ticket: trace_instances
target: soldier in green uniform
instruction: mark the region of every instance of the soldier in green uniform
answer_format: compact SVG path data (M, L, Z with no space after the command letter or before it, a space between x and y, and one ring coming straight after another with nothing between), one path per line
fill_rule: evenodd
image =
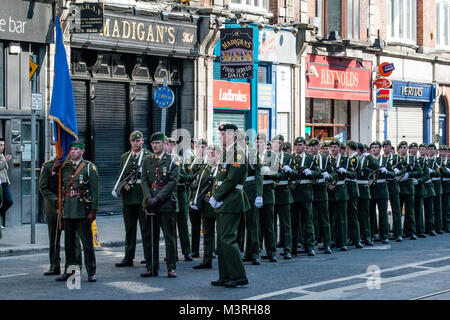
M442 191L441 174L441 170L443 159L438 157L437 156L437 149L435 143L428 144L428 161L430 173L431 178L434 186L435 191L434 204L434 223L435 229L434 231L438 234L443 234L442 227Z
M197 211L200 211L204 229L203 246L204 247L203 262L198 265L192 267L195 269L208 269L212 268L212 258L215 236L216 213L214 208L210 205L209 200L214 182L219 169L219 164L221 157L221 150L218 146L212 145L207 148L207 163L200 166L199 173L196 180L193 184L193 190L189 201L192 208Z
M413 240L417 240L416 232L416 228L414 208L414 192L415 194L414 180L420 179L422 170L417 160L414 157L407 155L408 145L407 141L401 141L397 147L397 151L402 165L401 172L401 176L399 180L400 194L400 209L405 205L405 217L404 221L403 234Z
M279 168L276 163L276 155L271 151L266 149L267 143L267 136L263 133L258 133L255 138L255 144L259 153L261 156L261 174L263 177L263 205L260 210L260 224L261 236L263 239L266 251L266 255L261 257L263 259L267 259L271 262L277 262L276 253L276 241L274 227L274 213L275 195L274 180L281 178L282 174L279 172Z
M245 262L250 262L254 265L260 265L259 256L259 210L263 204L263 177L261 174L261 168L262 164L260 160L260 155L258 151L245 143L245 135L241 131L238 135L238 141L241 147L245 152L248 163L248 172L244 187L244 191L247 196L251 207L250 210L244 213L243 218L245 222L246 236L246 241L245 252L243 260Z
M400 169L401 171L400 157L393 152L393 148L389 140L385 140L383 143L383 152L384 156L390 156L389 160L396 176L388 179L388 183L389 197L392 213L393 225L393 237L390 239L400 239L402 235L401 209L400 202L400 189L398 181L395 177L399 177L401 174ZM381 241L383 238L379 237L374 241Z
M373 245L372 240L370 217L370 198L371 200L369 182L370 181L371 185L374 181L374 176L379 169L379 165L376 159L365 149L363 144L358 143L358 149L361 155L361 156L357 170L357 180L359 191L359 196L357 204L358 216L360 227L361 236L365 244L369 246Z
M292 146L290 142L284 142L283 146L283 150L285 153L292 154Z
M422 169L426 168L427 174L427 179L424 184L424 194L423 199L425 232L431 236L437 236L435 231L434 218L434 203L435 191L433 182L430 175L429 162L427 150L428 145L424 143L419 145L419 150L420 158L423 159L424 166Z
M291 213L292 229L292 254L296 256L297 252L298 235L301 221L301 225L304 229L304 238L302 242L308 256L314 256L315 236L314 231L312 202L314 198L312 184L313 180L323 177L318 166L318 161L313 154L306 154L306 142L304 137L297 137L294 142L294 156L292 162L293 171L290 175L295 182L295 188L292 193L294 202L293 209ZM317 146L319 142L316 138L312 143Z
M64 198L62 217L64 221L66 266L64 273L55 280L60 281L65 281L71 276L67 272L68 266L77 264L76 243L76 232L79 236L83 246L85 264L89 282L96 282L96 262L92 236L91 225L96 218L96 212L98 208L98 173L94 164L82 158L86 147L82 141L76 140L71 144L70 151L70 161L66 162L62 167L62 183ZM81 263L79 267L81 271Z
M371 154L377 162L379 167L378 171L372 175L372 181L370 187L370 207L371 225L373 224L377 225L376 214L376 210L378 207L378 212L379 228L373 228L372 229L372 239L375 234L373 230L378 229L378 234L379 240L386 244L389 242L389 229L387 208L388 208L389 191L388 189L387 180L395 177L392 167L391 156L388 154L381 155L381 149L382 145L379 141L375 141L370 144ZM365 245L372 245L366 242ZM386 143L385 146L390 147Z
M278 181L275 188L274 224L275 230L275 236L277 233L277 216L279 217L280 227L280 242L283 249L284 259L291 259L292 236L291 221L290 206L293 202L292 194L289 186L289 179L291 179L292 169L289 165L292 165L292 155L284 152L283 150L284 138L282 135L277 135L272 140L272 149L277 158L276 162L279 168L279 171L282 175Z
M177 186L177 196L179 208L179 211L176 216L176 223L178 230L182 252L184 256L185 261L193 261L191 253L188 224L188 213L189 211L186 185L193 183L193 176L191 170L189 169L190 165L186 162L184 157L176 155L176 140L169 137L166 152L172 156L172 162L180 162L180 174ZM177 238L177 230L175 227L175 238Z
M349 166L351 166L356 174L354 179L346 178L346 183L349 199L347 203L348 228L350 241L351 245L353 245L357 248L363 248L361 241L360 232L360 228L358 216L358 207L357 209L359 194L359 189L357 179L359 173L360 159L357 152L358 145L355 141L349 140L346 145L346 151L349 161Z
M414 210L416 226L416 231L417 237L422 238L426 237L424 234L425 230L424 217L424 211L423 207L424 203L424 197L426 193L425 183L429 180L431 181L429 175L428 166L425 158L418 156L418 151L419 147L417 143L414 142L409 145L409 154L415 158L418 162L421 168L421 177L416 179L412 179L414 184Z
M450 222L450 218L449 214L450 206L449 200L450 192L450 164L447 155L448 148L444 145L441 145L438 150L440 159L442 159L441 170L440 169L442 180L441 184L442 186L442 230L445 232L450 233L450 228L449 230Z
M168 154L163 150L167 139L162 132L157 132L152 135L150 139L153 155L146 156L143 161L142 174L143 206L148 215L150 240L145 244L150 253L146 266L147 271L141 274L142 277L150 277L158 275L159 265L159 250L160 228L162 229L165 241L167 269L169 278L175 278L176 260L177 253L176 248L175 226L176 222L176 212L178 212L178 203L176 195L180 172L180 163L177 161L172 161L172 155Z
M346 183L346 179L355 179L357 175L352 164L351 166L349 157L341 155L341 143L337 140L330 141L330 150L333 160L334 171L336 172L336 183L333 190L329 191L329 202L330 214L334 222L334 230L333 237L335 241L335 246L342 251L347 251L347 209L348 193Z
M219 279L210 283L214 286L224 286L232 288L248 285L248 281L244 267L236 240L237 234L237 230L242 214L251 208L246 195L243 190L243 186L247 175L247 161L245 158L245 151L241 149L236 141L236 133L237 127L232 124L222 124L219 129L223 152L222 161L219 168L213 188L210 203L212 207L216 209L217 217L218 242L217 247L219 270Z
M59 198L58 192L59 176L58 172L63 163L63 158L46 161L42 166L39 178L39 189L44 198L44 215L45 213L48 228L49 244L49 252L50 266L48 271L44 272L44 275L61 275L60 264L60 239L63 226L59 226L58 215L58 196ZM76 248L77 264L81 265L82 262L81 249L78 234L75 239Z
M143 243L148 242L148 230L146 217L142 205L143 195L141 185L141 170L144 157L152 153L143 147L144 139L142 132L136 130L131 133L129 139L132 148L121 156L120 169L119 177L112 191L113 197L122 197L122 208L125 230L125 255L122 261L114 265L117 267L126 267L133 266L133 260L135 256L136 243L137 223L139 220L139 224ZM144 245L144 259L148 260L148 253Z

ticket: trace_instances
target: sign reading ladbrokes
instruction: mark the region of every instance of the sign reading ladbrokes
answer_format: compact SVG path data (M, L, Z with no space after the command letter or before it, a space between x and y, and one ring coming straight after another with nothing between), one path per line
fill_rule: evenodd
M213 104L214 108L247 110L250 110L250 94L251 92L249 83L234 82L214 80L213 85Z
M220 30L220 57L221 79L228 79L251 78L253 77L253 28L229 28Z

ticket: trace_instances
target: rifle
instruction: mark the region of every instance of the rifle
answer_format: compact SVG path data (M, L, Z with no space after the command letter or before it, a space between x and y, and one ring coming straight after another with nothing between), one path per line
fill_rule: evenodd
M135 183L137 180L139 173L140 167L134 167L130 172L126 174L118 184L116 189L115 190L118 197L119 197L122 191L124 188L127 192L130 188L130 185Z
M207 203L209 203L209 197L210 199L209 193L210 195L210 189L212 188L214 180L214 178L209 178L206 183L205 187L201 190L200 191L197 197L197 202L193 204L199 208L197 209L201 210L202 209L204 204Z
M369 186L375 184L378 176L378 172L379 172L381 168L376 168L378 169L372 170L373 171L369 174L368 183Z

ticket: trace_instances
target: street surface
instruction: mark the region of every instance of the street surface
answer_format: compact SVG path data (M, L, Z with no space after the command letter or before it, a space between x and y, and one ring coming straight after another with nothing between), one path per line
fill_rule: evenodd
M244 288L231 289L222 287L212 287L209 282L218 279L217 259L214 259L213 270L193 270L192 266L200 263L201 259L197 258L192 262L185 262L180 252L180 260L177 264L177 278L169 280L164 260L164 241L161 245L159 277L142 278L138 275L145 270L143 266L139 264L143 257L142 246L138 245L133 268L117 268L113 265L123 258L123 248L107 248L96 252L97 264L97 283L88 283L83 265L80 288L69 290L66 283L54 281L55 276L42 276L48 267L48 257L45 253L40 254L5 257L0 257L0 300L15 299L61 299L65 300L88 299L111 299L130 300L134 299L155 300L185 299L190 300L234 300L238 299L275 300L319 299L356 300L402 299L437 300L450 299L450 233L435 237L429 237L414 241L406 239L401 243L391 242L385 245L378 243L373 247L358 249L351 248L348 252L335 251L332 255L326 255L316 249L316 257L311 257L301 254L291 260L283 260L278 253L279 263L270 263L263 260L259 267L246 263L246 269L249 285Z

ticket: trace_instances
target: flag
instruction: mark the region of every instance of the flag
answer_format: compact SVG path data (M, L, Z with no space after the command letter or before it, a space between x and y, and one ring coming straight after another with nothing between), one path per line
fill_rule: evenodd
M54 129L57 157L61 157L66 158L70 150L70 145L74 140L78 139L78 135L75 104L72 85L66 54L63 42L63 36L60 24L59 17L56 17L56 44L54 66L54 82L49 115L50 119L54 120Z

